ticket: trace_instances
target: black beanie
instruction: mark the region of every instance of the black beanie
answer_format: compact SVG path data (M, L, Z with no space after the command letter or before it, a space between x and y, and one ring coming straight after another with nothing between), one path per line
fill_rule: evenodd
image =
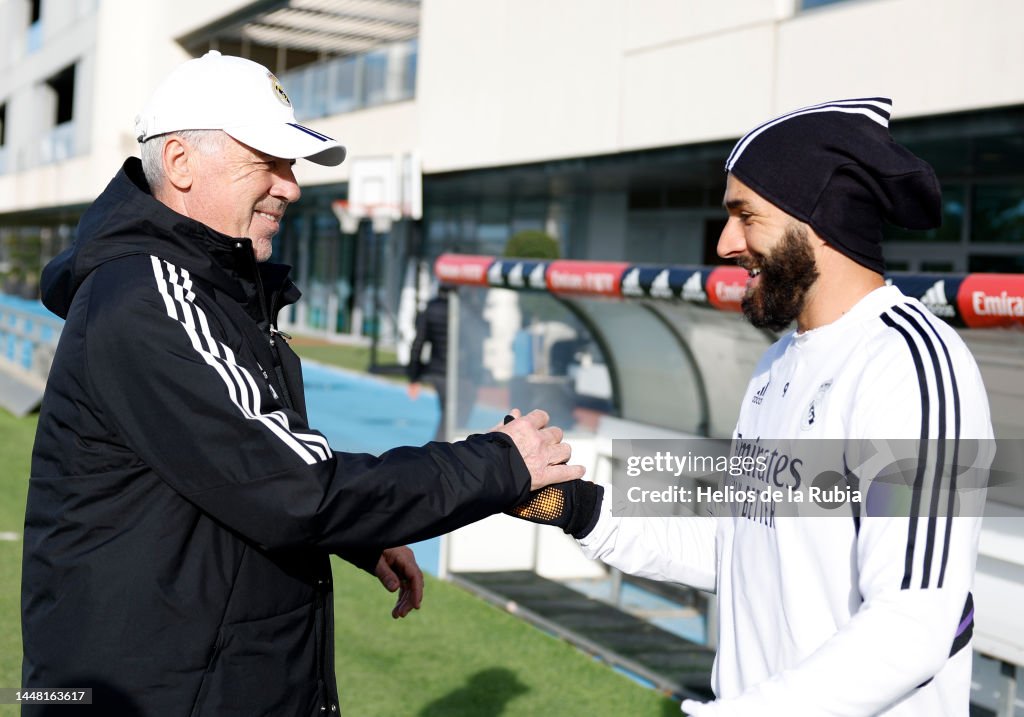
M881 274L884 270L881 246L883 220L907 229L929 229L941 225L942 204L939 183L931 166L894 142L887 128L893 102L887 98L866 98L833 101L796 110L759 125L738 141L724 168L772 204L809 225L834 248L859 263Z

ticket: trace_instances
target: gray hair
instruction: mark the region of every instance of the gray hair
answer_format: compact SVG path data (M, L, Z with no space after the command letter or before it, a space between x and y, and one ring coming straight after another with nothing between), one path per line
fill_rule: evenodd
M151 191L155 193L163 185L165 178L162 163L162 154L165 141L172 136L177 136L190 145L193 149L202 154L209 155L223 148L224 140L227 136L222 130L181 130L152 137L140 144L140 150L143 173Z

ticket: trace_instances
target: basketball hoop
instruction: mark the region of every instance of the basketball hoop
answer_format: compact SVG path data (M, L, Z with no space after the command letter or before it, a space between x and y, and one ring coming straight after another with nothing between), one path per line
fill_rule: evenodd
M418 221L422 216L422 174L418 153L413 153L349 158L348 199L332 201L332 209L339 222L344 233L353 234L358 231L360 222L364 219L371 219L375 233L381 234L390 232L394 222L407 218Z
M400 206L385 203L373 204L354 203L345 200L334 200L332 204L332 210L340 223L343 234L354 234L358 232L359 226L363 219L370 219L375 233L381 234L390 232L394 221L400 220L403 216Z
M341 231L346 234L353 234L357 233L362 216L358 215L350 210L349 202L344 200L334 200L331 205L332 210L339 222L341 227Z

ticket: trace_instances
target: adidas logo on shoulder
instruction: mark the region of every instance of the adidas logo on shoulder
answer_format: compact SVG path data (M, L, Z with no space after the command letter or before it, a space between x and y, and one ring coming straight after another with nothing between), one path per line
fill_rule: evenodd
M956 312L955 308L949 303L946 297L945 286L945 280L938 280L930 287L920 299L921 303L932 313L937 316L946 318L955 316Z

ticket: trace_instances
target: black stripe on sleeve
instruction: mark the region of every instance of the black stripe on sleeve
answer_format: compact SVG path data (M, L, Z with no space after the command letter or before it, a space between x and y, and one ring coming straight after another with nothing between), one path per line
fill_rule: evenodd
M960 623L950 651L950 658L954 655L967 646L973 637L974 621L974 604L972 594L969 592L966 600L964 609L962 613Z
M891 317L886 312L879 317L885 324L899 333L907 342L918 377L921 399L921 430L917 469L915 476L909 522L904 574L901 584L901 589L910 589L917 528L917 520L920 509L921 492L923 487L924 473L927 456L927 440L929 408L929 397L924 367L921 355L913 339L908 332Z
M947 364L952 392L954 428L953 439L953 454L950 469L950 481L945 520L945 540L938 582L938 587L942 588L947 563L956 491L956 482L959 469L959 446L961 422L959 392L955 373L952 361L947 345L938 333L933 324L919 307L910 305L911 309L918 313L929 327L941 346ZM943 439L947 436L943 435L939 437Z
M946 413L946 393L937 352L931 338L922 325L902 307L898 306L892 310L904 319L919 335L928 352L935 378L935 393L937 397L938 427L934 476L931 489L921 587L923 589L929 587L933 556L935 552L935 540L938 518L938 505L940 496L945 459ZM931 416L922 415L922 421L927 425Z

